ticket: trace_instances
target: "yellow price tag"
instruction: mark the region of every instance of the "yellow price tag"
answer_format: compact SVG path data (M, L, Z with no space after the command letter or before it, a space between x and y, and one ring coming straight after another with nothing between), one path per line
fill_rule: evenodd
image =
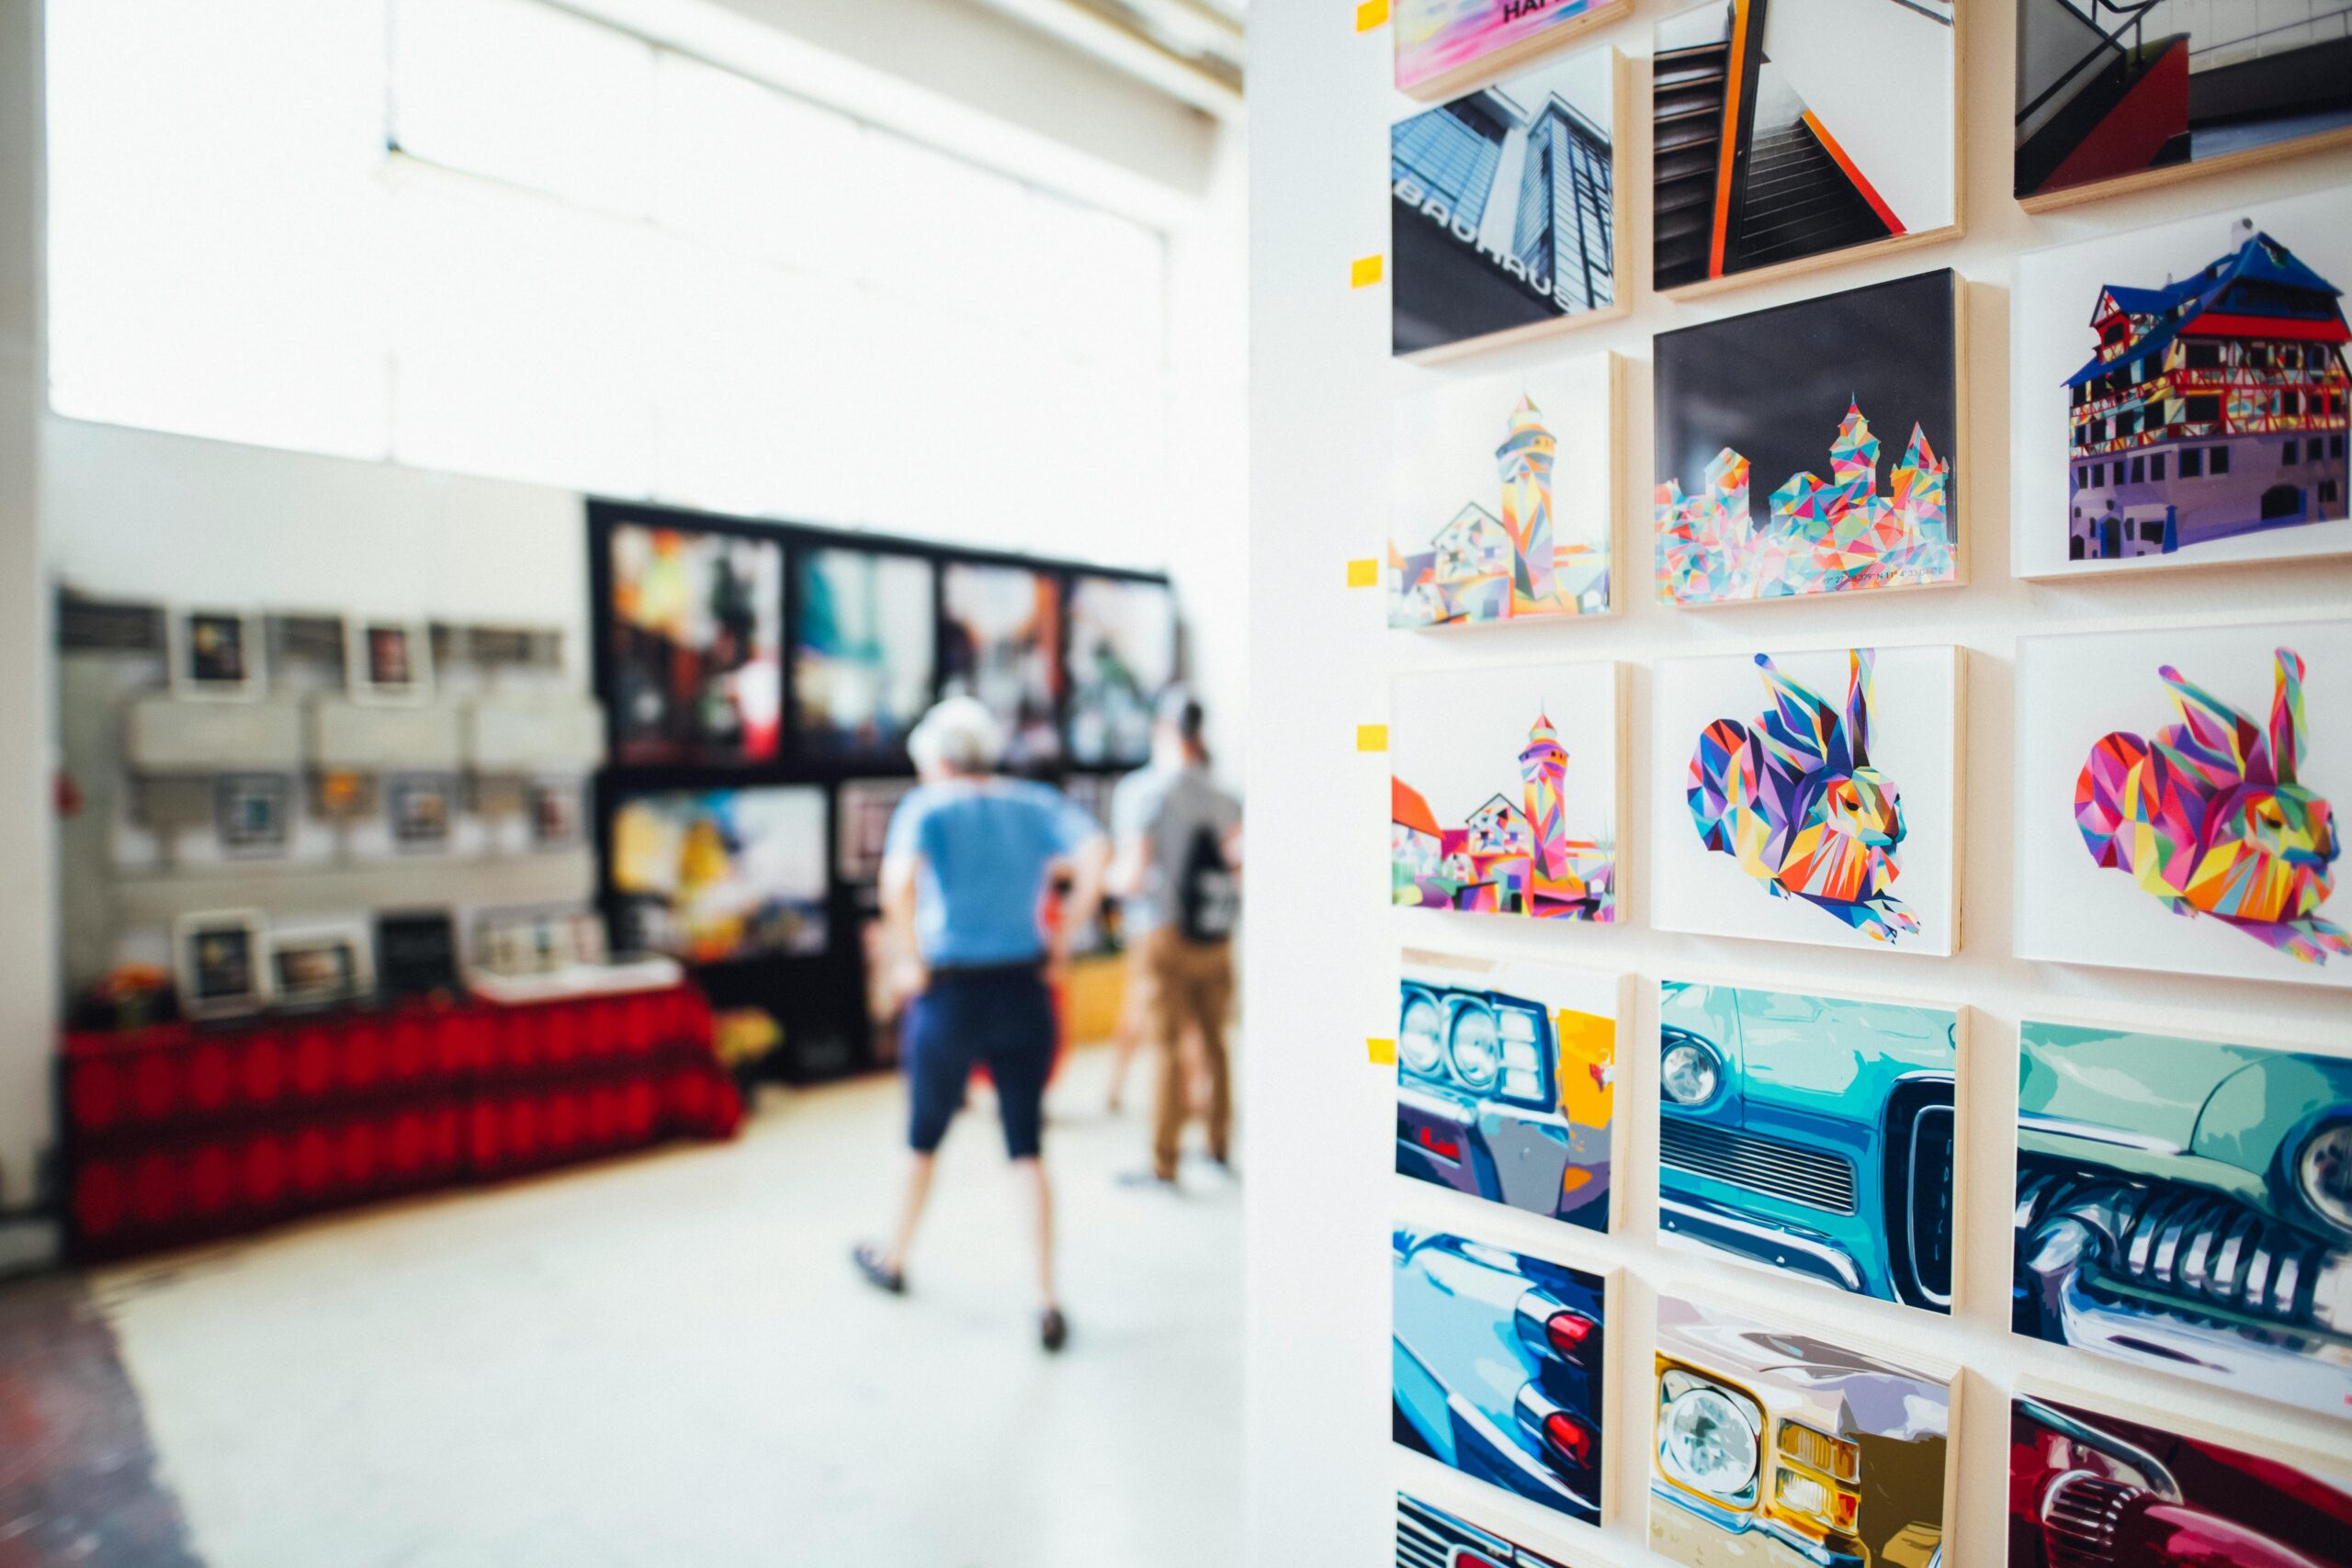
M1378 284L1383 279L1384 259L1382 255L1374 254L1356 259L1351 265L1351 288L1361 288Z
M1361 752L1375 753L1387 751L1388 746L1388 731L1385 723L1357 726L1357 750Z
M1371 30L1385 23L1389 18L1389 0L1364 0L1355 7L1355 30L1360 33Z
M1350 560L1347 564L1346 581L1349 588L1363 588L1375 586L1378 581L1378 562L1376 558L1367 558Z
M1369 1061L1374 1065L1393 1066L1396 1060L1396 1043L1393 1039L1378 1038L1367 1038Z

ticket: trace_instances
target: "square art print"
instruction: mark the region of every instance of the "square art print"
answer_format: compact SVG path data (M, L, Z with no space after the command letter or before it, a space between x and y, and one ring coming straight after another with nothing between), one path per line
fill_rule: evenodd
M1628 290L1618 278L1618 246L1625 224L1626 72L1621 56L1605 47L1552 58L1519 74L1400 118L1392 126L1390 286L1393 353L1422 356L1487 346L1553 328L1614 317L1631 307Z
M2284 153L2352 141L2352 34L2346 31L2344 6L2329 0L2019 0L2016 12L2017 67L2014 192L2028 211L2042 211L2189 175L2266 163Z
M1437 378L1393 404L1389 530L1384 572L1390 626L1401 628L1487 625L1525 618L1601 615L1612 612L1620 477L1618 416L1622 363L1612 353L1571 357L1521 371L1466 378Z
M2015 938L2018 955L2033 959L2352 987L2352 939L2339 884L2337 815L2352 794L2352 623L2343 620L2020 639L2017 711L2035 717L2018 728Z
M1390 729L1392 903L1406 907L1607 923L1617 919L1623 890L1616 849L1622 802L1621 669L1612 662L1474 669L1399 675L1394 682Z
M1653 30L1654 276L1658 290L1695 290L1958 232L1958 27L1963 7L1951 0L1710 0L1707 4L1661 17Z
M1748 654L1663 661L1656 678L1651 812L1656 923L1667 930L1948 956L1958 947L1958 801L1962 660L1955 647L1935 646Z
M1589 1272L1444 1232L1399 1225L1392 1233L1392 1431L1396 1443L1466 1474L1589 1524L1605 1524L1609 1506L1606 1380L1614 1274Z
M1476 85L1480 79L1556 47L1585 30L1617 20L1632 13L1634 0L1396 0L1391 11L1394 42L1394 81L1399 90L1424 99Z
M1956 1105L1959 1019L1954 1010L1667 979L1660 984L1658 1231L1665 1245L1700 1248L1841 1291L1949 1315L1955 1284Z
M1620 1204L1614 1173L1623 1124L1614 1113L1619 1024L1627 1015L1625 977L1532 963L1410 950L1403 953L1397 1028L1396 1169L1399 1174L1594 1231L1609 1232Z
M2015 1332L2121 1360L2138 1370L2196 1379L2340 1418L2352 1418L2352 1349L2332 1317L2338 1281L2352 1274L2352 1058L2092 1025L2028 1021L2021 1022L2012 1316Z
M1914 1365L1709 1303L1660 1295L1657 1303L1657 1343L1650 1397L1655 1427L1650 1450L1648 1545L1662 1556L1692 1568L1740 1563L1869 1563L1924 1568L1941 1562L1951 1510L1956 1375L1951 1370Z
M1685 608L1802 595L1948 585L1964 580L1960 513L1964 410L1960 351L1963 280L1941 270L1658 334L1655 341L1656 587L1659 600ZM1757 483L1771 487L1758 508Z
M2337 189L2234 209L2032 254L2018 259L2012 328L2013 566L2020 577L2078 576L2163 567L2282 559L2352 551L2346 446L2352 414L2341 288L2352 283L2352 200Z
M1514 1568L1566 1568L1566 1565L1455 1514L1400 1491L1397 1495L1396 1541L1398 1568L1417 1568L1423 1563L1476 1568L1484 1562L1509 1563Z

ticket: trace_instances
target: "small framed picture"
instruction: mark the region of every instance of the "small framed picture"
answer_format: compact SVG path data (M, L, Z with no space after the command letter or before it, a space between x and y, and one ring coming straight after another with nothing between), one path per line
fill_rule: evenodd
M402 852L427 852L447 848L455 809L456 780L452 775L435 773L390 774L385 781L386 809L394 845Z
M535 779L528 788L527 800L532 844L538 848L567 847L579 841L582 783L576 778Z
M383 705L421 704L431 696L433 679L430 630L424 623L384 618L353 617L345 621L345 658L348 694L355 702Z
M287 775L276 773L231 773L217 775L215 786L215 827L223 852L233 858L264 858L283 853L288 846L291 782Z
M269 1001L272 990L263 955L266 934L266 919L259 910L241 909L197 913L180 917L175 929L175 969L184 1011L195 1018L224 1017L257 1010Z
M208 700L256 701L262 696L265 685L264 630L261 616L244 611L178 610L168 615L168 645L171 683L176 695Z
M584 965L603 965L608 959L608 943L605 925L602 915L592 911L576 911L568 917L571 952L574 962Z
M355 924L296 933L274 932L270 943L270 976L276 1001L286 1006L323 1006L355 999L373 990L373 976L367 931Z
M382 989L395 996L424 995L456 990L458 987L455 922L448 909L422 909L381 912L375 919L376 971Z

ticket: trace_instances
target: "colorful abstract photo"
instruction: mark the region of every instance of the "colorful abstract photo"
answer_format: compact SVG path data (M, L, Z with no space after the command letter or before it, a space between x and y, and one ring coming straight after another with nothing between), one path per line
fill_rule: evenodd
M723 765L773 761L779 756L783 700L782 634L784 547L780 541L728 532L621 523L606 533L610 593L605 631L614 761L623 765Z
M2026 1021L2021 1025L2012 1325L2018 1333L2339 1417L2352 1416L2352 1340L2346 1337L2343 1303L2352 1291L2352 1058L2108 1027Z
M1948 1461L1952 1422L1952 1379L1714 1306L1661 1294L1657 1304L1648 1543L1655 1551L1690 1568L1937 1568L1949 1526Z
M1949 953L1957 942L1955 843L1960 659L1952 647L1845 649L1668 660L1659 670L1654 743L1657 924L1671 929L1838 945Z
M902 753L906 734L932 703L936 676L934 566L922 557L831 547L808 549L795 561L793 690L796 746L807 756L888 760Z
M1393 1303L1392 1435L1397 1443L1462 1472L1589 1524L1606 1522L1604 1419L1609 1278L1446 1233L1399 1226L1392 1233Z
M1018 768L1053 761L1063 754L1058 718L1065 681L1059 654L1064 596L1057 578L1027 568L956 561L941 568L945 636L941 650L943 694L976 696L1006 728L1008 766Z
M1622 65L1614 50L1596 49L1561 57L1396 121L1392 129L1390 288L1394 354L1430 354L1581 320L1618 314L1625 299L1615 273L1624 194L1618 167Z
M1611 1230L1614 1202L1616 1040L1624 991L1623 977L1543 964L1408 949L1403 957L1397 1027L1396 1171L1403 1175L1598 1232Z
M2032 212L2188 175L2267 161L2296 145L2334 145L2352 137L2352 40L2340 3L2275 4L2270 0L2018 0L2014 195Z
M1654 179L1653 255L1655 286L1663 292L1838 253L1939 234L1957 223L1957 0L1710 0L1657 21L1653 58Z
M2335 190L2215 213L2035 253L2019 259L2013 328L2014 561L2019 575L2053 577L2161 567L2292 558L2352 550L2352 471L2346 468L2352 399L2341 288L2352 279L2352 205Z
M1615 850L1621 791L1619 666L1604 663L1544 665L1401 675L1394 682L1390 728L1392 902L1406 907L1607 923L1618 919L1619 871Z
M1619 362L1612 354L1577 356L1517 373L1442 380L1393 404L1389 532L1384 570L1390 626L1408 628L1494 624L1520 618L1606 615L1612 610L1612 558L1619 484L1617 416Z
M794 785L650 793L624 799L615 809L610 829L609 872L630 945L698 964L764 955L805 955L821 953L826 947L827 831L825 792L820 787Z
M1655 342L1656 582L1658 599L1683 607L1814 594L1945 585L1962 581L1959 520L1961 279L1941 270L1658 334ZM1758 515L1751 477L1760 473L1773 488ZM1881 430L1900 445L1883 474ZM1826 483L1815 471L1826 455L1831 477Z
M1173 591L1164 582L1079 574L1069 586L1067 668L1069 755L1078 765L1137 767L1149 760L1156 700L1176 680L1179 651L1178 620Z
M2015 1395L2009 1412L2008 1568L2073 1568L2089 1562L2112 1568L2346 1568L2352 1563L2352 1491L2342 1473L2322 1476L2307 1467L2183 1434L2177 1420L2154 1416L2133 1419L2049 1398Z
M1660 983L1659 1231L1665 1244L1701 1248L1849 1292L1949 1314L1955 1280L1958 1015L1951 1010L1670 980Z
M1394 38L1394 80L1398 90L1424 98L1457 86L1473 86L1478 77L1509 68L1511 62L1551 49L1589 28L1605 25L1630 13L1634 0L1395 0L1390 15Z
M2022 954L2047 959L2352 986L2352 940L2336 891L2341 842L2335 810L2352 784L2352 624L2341 621L2025 639L2019 652L2020 711L2037 715L2019 745L2018 939Z

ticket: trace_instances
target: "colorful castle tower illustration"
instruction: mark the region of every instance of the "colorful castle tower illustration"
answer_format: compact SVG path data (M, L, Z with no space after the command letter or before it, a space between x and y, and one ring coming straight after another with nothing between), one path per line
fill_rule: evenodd
M1547 608L1555 592L1555 562L1551 523L1551 476L1557 443L1530 397L1523 393L1511 415L1507 439L1496 450L1503 485L1503 525L1511 540L1515 557L1512 587L1514 610Z
M1524 814L1532 830L1531 858L1533 876L1552 879L1566 874L1565 825L1565 776L1567 756L1547 715L1540 715L1519 758L1524 794Z

